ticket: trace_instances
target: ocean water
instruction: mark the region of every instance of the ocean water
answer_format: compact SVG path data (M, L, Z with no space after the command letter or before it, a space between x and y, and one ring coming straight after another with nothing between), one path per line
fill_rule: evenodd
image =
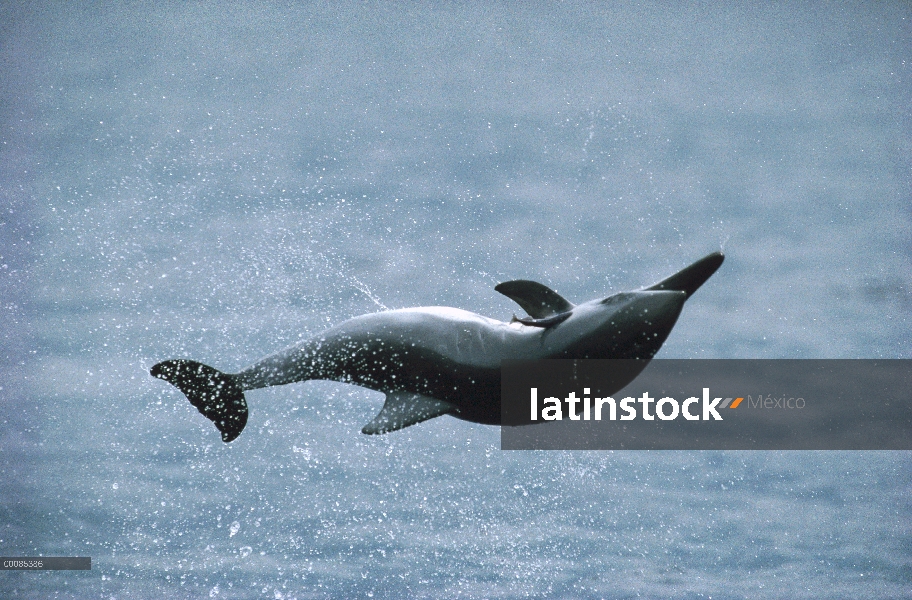
M576 302L653 283L722 246L727 262L690 301L659 356L670 358L912 358L912 10L901 2L784 5L573 3L544 7L507 4L265 3L76 5L0 3L0 555L92 556L88 572L0 572L0 596L7 598L907 598L912 596L912 459L908 452L502 452L498 429L442 417L384 437L359 434L384 400L377 392L330 382L308 382L247 393L251 420L239 439L227 445L176 389L147 375L150 365L167 358L191 357L229 372L360 313L422 305L453 306L506 320L518 309L492 289L500 280L535 278Z

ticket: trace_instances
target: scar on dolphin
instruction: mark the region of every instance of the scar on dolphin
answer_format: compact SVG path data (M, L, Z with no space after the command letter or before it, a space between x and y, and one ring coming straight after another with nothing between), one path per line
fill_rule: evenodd
M175 359L153 365L151 375L175 385L203 415L213 421L226 443L236 439L249 420L245 391L319 378L355 384L387 394L383 409L361 431L366 434L388 433L447 413L464 421L500 425L500 364L506 359L650 359L658 352L677 320L685 302L723 263L724 255L716 251L656 284L639 290L619 293L575 305L540 282L517 280L500 283L494 289L515 301L529 316L503 322L460 309L445 307L421 307L387 311L355 317L303 342L266 357L238 373L227 374L193 360Z

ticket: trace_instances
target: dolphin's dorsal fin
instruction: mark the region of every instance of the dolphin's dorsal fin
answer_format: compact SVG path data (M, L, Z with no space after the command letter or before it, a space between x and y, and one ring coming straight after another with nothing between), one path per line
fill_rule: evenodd
M496 286L495 290L512 299L534 319L542 319L572 310L574 305L565 299L556 292L541 283L527 280L514 280L501 283Z
M380 434L395 431L451 412L456 408L453 404L418 394L407 392L392 392L387 394L385 403L380 412L372 421L363 427L362 434Z

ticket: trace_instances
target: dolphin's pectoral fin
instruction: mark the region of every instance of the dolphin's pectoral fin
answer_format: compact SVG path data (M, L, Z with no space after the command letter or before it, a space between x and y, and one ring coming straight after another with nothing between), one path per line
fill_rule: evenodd
M369 423L363 427L362 434L380 434L395 431L451 412L456 408L453 404L418 394L407 392L392 392L387 395L385 403L379 414Z
M149 373L153 376L167 381L181 390L192 404L205 416L211 420L220 431L223 441L227 443L237 438L246 425L248 414L248 410L242 389L235 376L221 372L209 366L190 360L177 359L165 361L154 365Z
M496 286L495 290L512 299L534 319L541 319L569 311L575 306L556 292L541 283L527 280L515 280L501 283Z
M568 311L563 313L544 318L538 319L525 318L519 319L514 316L512 322L517 322L529 326L544 328L552 327L562 322L571 316L572 313Z

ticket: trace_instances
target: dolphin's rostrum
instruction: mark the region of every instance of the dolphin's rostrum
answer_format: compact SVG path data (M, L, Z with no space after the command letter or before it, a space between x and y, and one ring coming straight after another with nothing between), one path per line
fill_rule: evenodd
M385 393L387 398L381 412L361 430L368 435L389 432L446 414L469 421L487 424L500 424L500 364L507 359L589 358L650 359L658 352L674 325L686 300L723 264L723 253L713 253L653 286L641 290L619 293L575 306L551 289L533 281L517 280L499 284L495 289L517 302L530 316L506 323L455 308L425 307L386 311L356 317L326 331L316 337L265 358L237 374L227 374L197 362L181 359L164 361L153 366L150 374L176 385L199 411L215 423L226 443L238 437L247 422L248 412L244 391L313 379L327 379L355 384Z

